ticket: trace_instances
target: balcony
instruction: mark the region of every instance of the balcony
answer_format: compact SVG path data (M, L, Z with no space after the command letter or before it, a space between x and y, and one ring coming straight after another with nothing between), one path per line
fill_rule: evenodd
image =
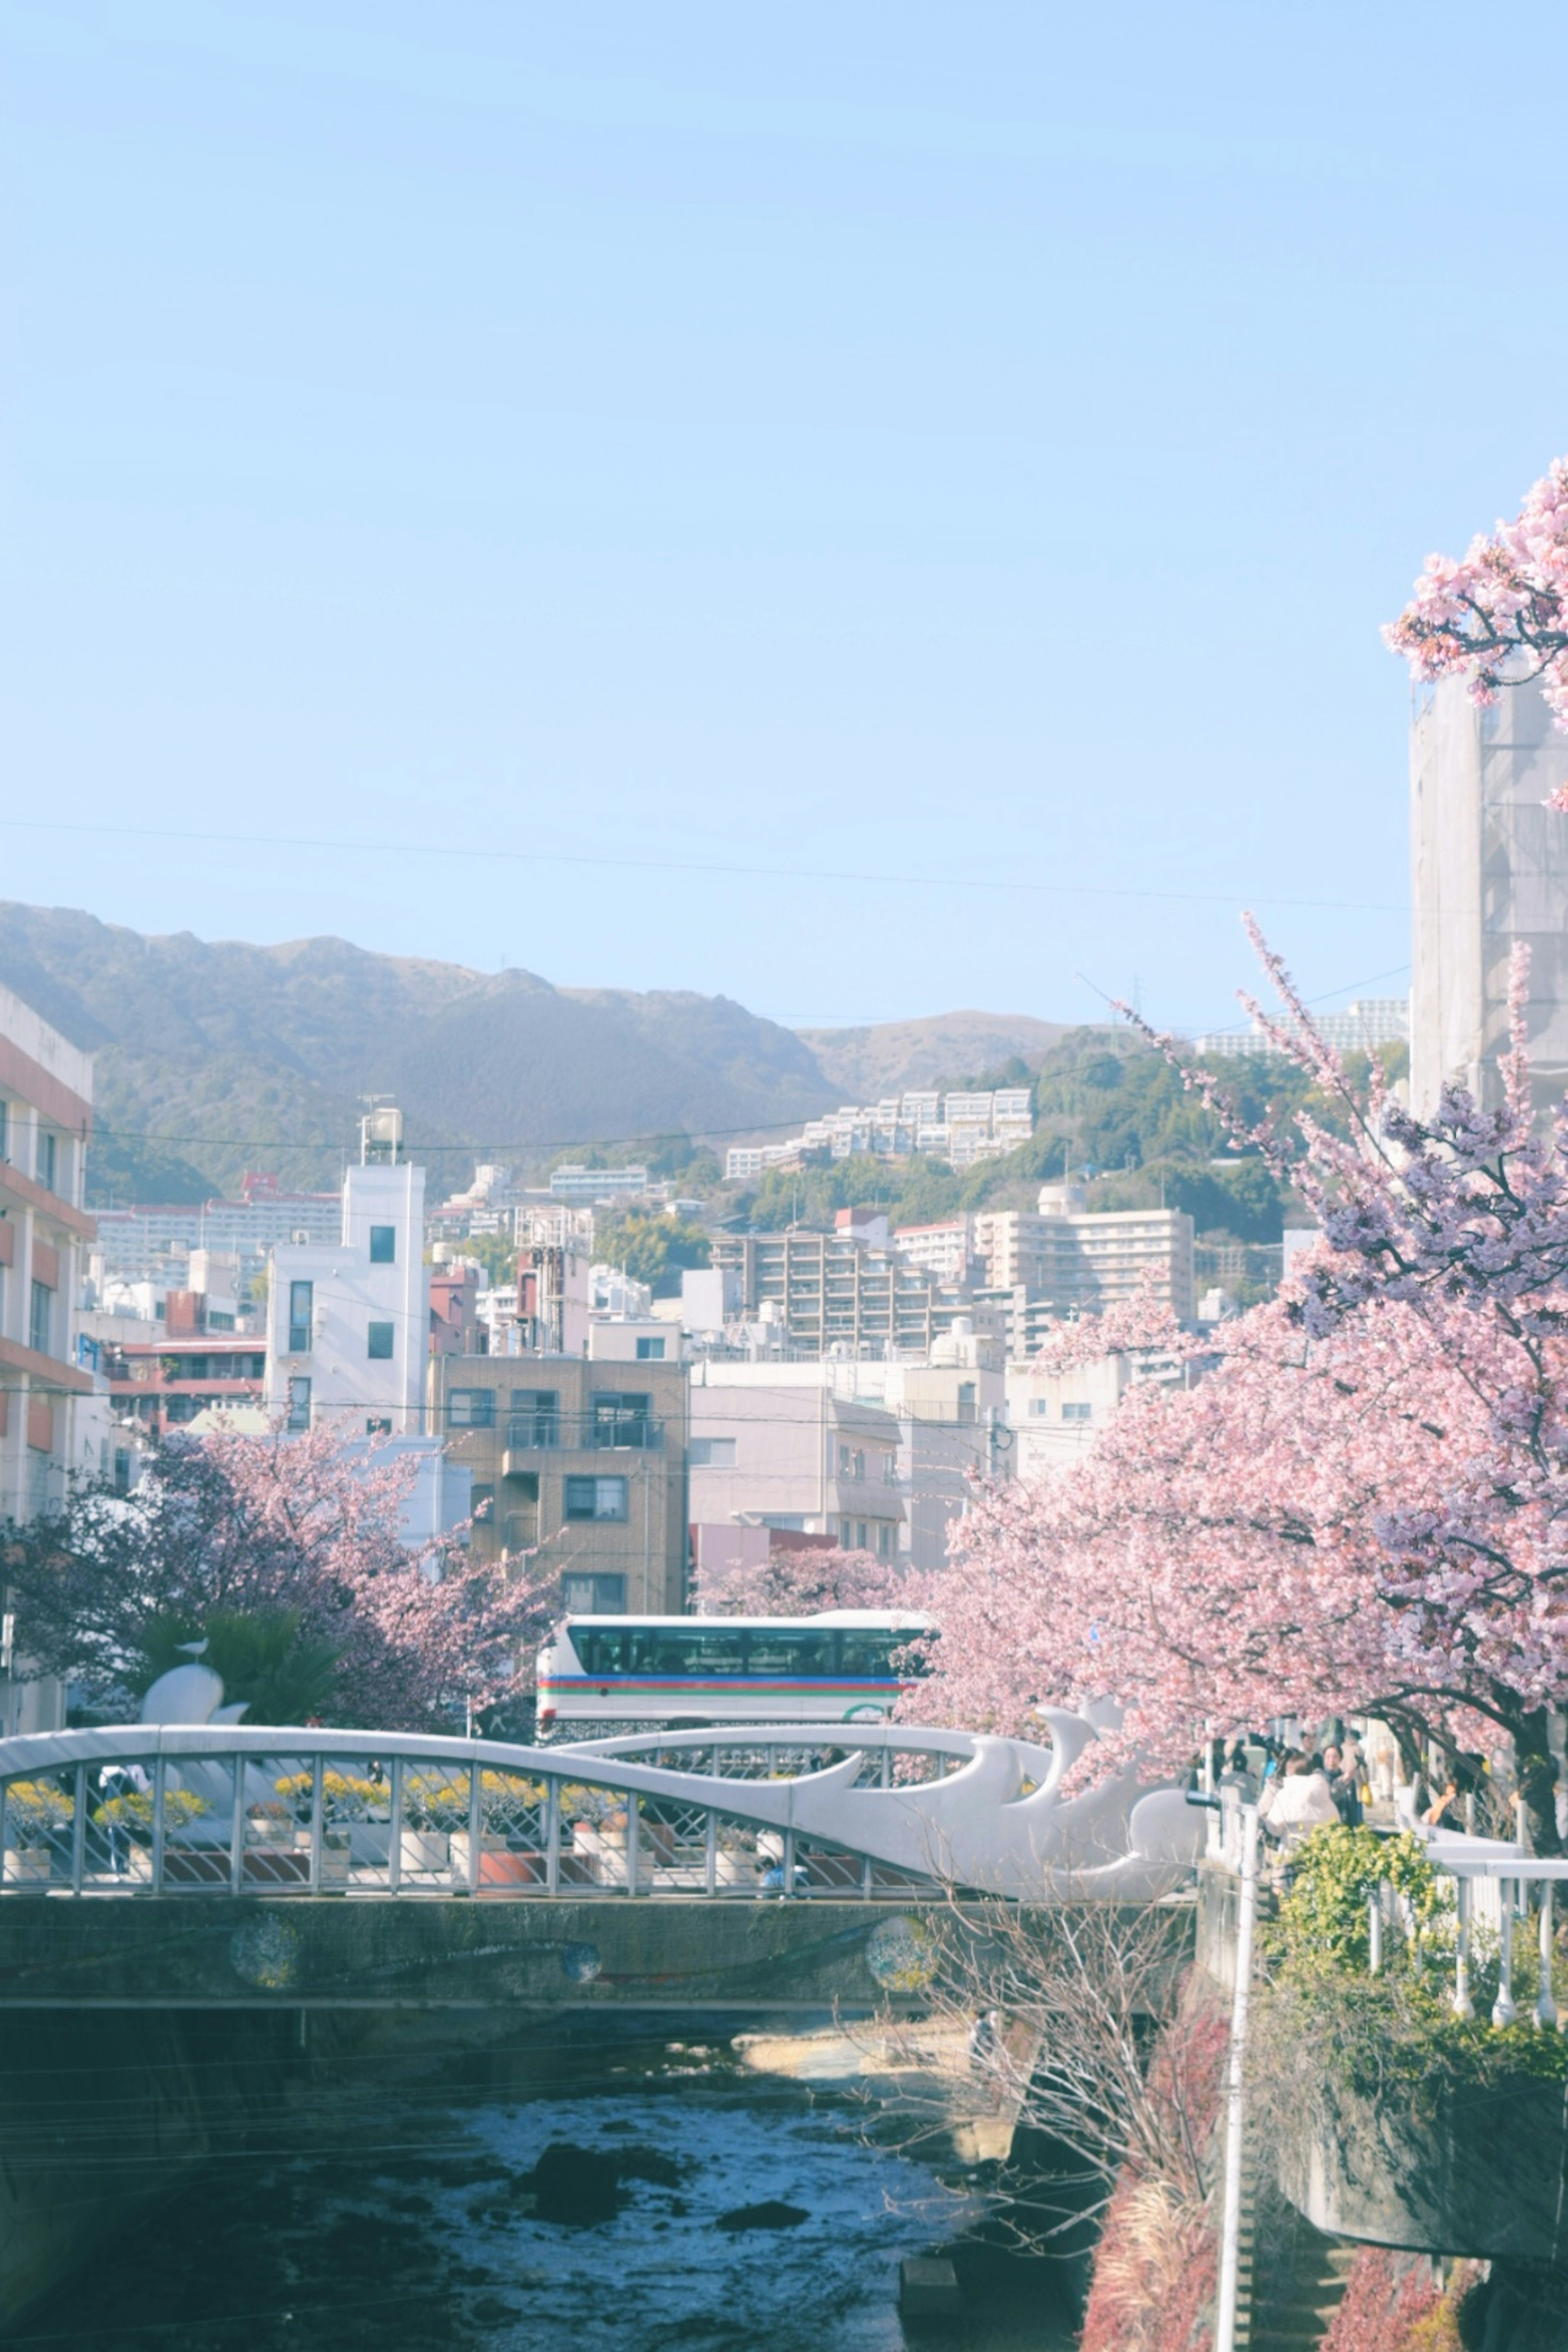
M522 1467L522 1458L542 1452L664 1451L666 1441L665 1420L642 1412L610 1414L600 1412L584 1413L558 1412L548 1416L535 1412L510 1417L504 1424L505 1475L510 1475L513 1456Z

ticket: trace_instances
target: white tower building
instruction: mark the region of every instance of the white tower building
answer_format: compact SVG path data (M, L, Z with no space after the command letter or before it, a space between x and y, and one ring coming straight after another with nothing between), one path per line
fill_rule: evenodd
M1527 942L1531 955L1528 1019L1529 1049L1536 1104L1555 1103L1568 1084L1568 817L1545 809L1545 796L1568 780L1568 735L1555 729L1537 685L1506 688L1498 703L1482 710L1469 701L1462 679L1439 683L1416 710L1411 740L1413 946L1411 1102L1418 1116L1431 1115L1443 1084L1458 1079L1488 1105L1500 1099L1499 1057L1508 1045L1508 964L1515 942Z
M273 1248L268 1306L266 1397L268 1411L292 1430L304 1431L329 1418L353 1434L406 1436L423 1433L429 1338L429 1278L424 1254L425 1170L404 1161L402 1113L378 1108L362 1122L362 1159L343 1179L342 1238L336 1244L294 1242Z

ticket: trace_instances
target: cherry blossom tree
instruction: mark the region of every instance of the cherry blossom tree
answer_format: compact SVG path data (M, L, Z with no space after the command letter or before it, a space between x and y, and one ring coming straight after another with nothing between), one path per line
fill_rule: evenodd
M546 1592L473 1564L456 1538L414 1552L402 1542L401 1523L416 1469L406 1454L381 1461L326 1428L303 1434L169 1436L128 1498L89 1490L72 1498L61 1513L13 1532L5 1543L4 1574L18 1620L18 1640L39 1668L83 1685L94 1705L124 1709L135 1685L137 1666L174 1616L295 1614L301 1643L330 1646L338 1658L331 1712L339 1722L375 1728L421 1727L461 1719L464 1701L499 1698L514 1685L549 1615Z
M1556 1847L1545 1709L1568 1691L1568 1117L1543 1136L1532 1131L1522 1027L1525 961L1513 969L1514 1028L1501 1108L1487 1112L1455 1087L1425 1123L1399 1106L1374 1064L1362 1096L1323 1042L1281 964L1257 940L1285 1010L1263 1020L1275 1050L1296 1058L1335 1113L1335 1126L1300 1113L1297 1138L1239 1124L1215 1076L1187 1073L1216 1114L1305 1197L1323 1241L1282 1297L1220 1328L1206 1377L1190 1390L1136 1384L1086 1456L1037 1486L984 1489L960 1528L956 1560L931 1597L943 1628L929 1678L906 1704L924 1716L1020 1725L1034 1704L1110 1693L1126 1705L1123 1743L1168 1766L1188 1755L1205 1725L1227 1733L1279 1714L1375 1713L1391 1721L1412 1751L1426 1734L1473 1748L1510 1736L1541 1845Z
M1463 560L1429 555L1411 604L1383 633L1390 648L1407 656L1414 677L1427 683L1453 674L1468 677L1471 698L1480 704L1494 703L1503 685L1539 677L1559 728L1568 728L1568 459L1557 459L1528 492L1516 520L1499 523L1492 536L1477 535Z
M826 1545L773 1549L764 1561L698 1571L694 1591L699 1613L708 1615L802 1616L837 1609L887 1609L908 1596L899 1570L866 1550L839 1549Z

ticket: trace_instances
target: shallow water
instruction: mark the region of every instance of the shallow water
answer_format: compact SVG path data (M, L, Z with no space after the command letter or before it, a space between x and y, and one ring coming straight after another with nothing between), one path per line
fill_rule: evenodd
M955 2239L983 2210L977 2195L907 2156L867 2142L854 2105L738 2072L726 2049L675 2044L581 2055L530 2052L497 2094L496 2070L467 2097L409 2093L335 2105L314 2126L296 2114L267 2144L216 2160L10 2340L16 2345L129 2352L173 2343L202 2352L342 2352L372 2345L386 2352L661 2352L668 2346L716 2352L895 2352L908 2341L897 2312L899 2260ZM1053 2321L1050 2283L994 2276L984 2263L970 2265L982 2303L944 2344L971 2352L1045 2352L1071 2342L1070 2329ZM532 2210L532 2168L559 2142L618 2157L624 2180L616 2217L584 2226L541 2220ZM771 2200L805 2210L797 2227L724 2229L722 2217Z

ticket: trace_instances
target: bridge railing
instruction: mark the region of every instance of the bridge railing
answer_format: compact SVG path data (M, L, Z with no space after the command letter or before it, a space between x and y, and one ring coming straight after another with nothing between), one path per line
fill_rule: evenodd
M892 1787L898 1760L889 1743L827 1745L808 1736L709 1738L705 1773L678 1735L586 1748L529 1748L409 1735L267 1729L129 1727L0 1740L0 1895L217 1895L755 1896L903 1898L931 1888L932 1877L795 1825L793 1780L822 1769L823 1758L861 1757L856 1786Z

